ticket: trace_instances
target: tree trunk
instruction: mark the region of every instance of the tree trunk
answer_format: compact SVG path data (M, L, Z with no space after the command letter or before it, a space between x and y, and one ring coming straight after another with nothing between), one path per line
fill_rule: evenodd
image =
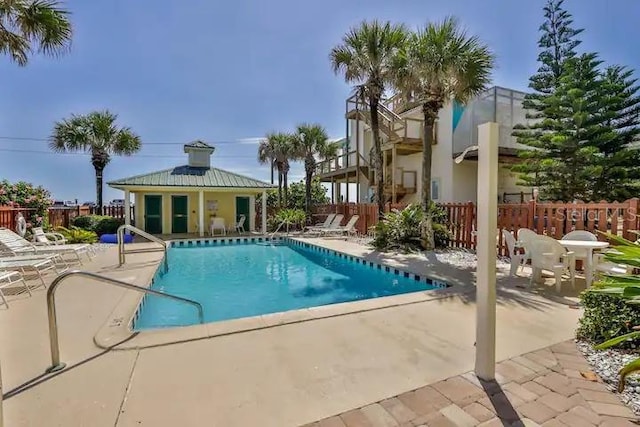
M103 212L103 172L110 159L108 154L101 150L96 150L92 152L92 158L91 160L95 170L96 180L96 203L101 215Z
M285 208L288 208L288 174L289 168L287 167L286 166L283 172L283 203Z
M282 181L283 175L281 167L280 166L276 169L278 169L278 205L279 209L282 209Z
M382 155L379 126L378 111L379 99L373 96L369 96L369 106L371 117L371 124L373 143L371 157L372 165L374 170L376 191L374 195L374 201L378 206L378 216L380 220L383 216L384 212L384 188L382 164Z
M421 228L421 233L422 245L425 250L431 250L435 248L431 206L432 202L431 197L431 179L432 157L433 132L437 109L434 113L426 104L423 107L424 122L423 135L422 184L421 204L424 217Z
M305 158L305 203L307 218L310 218L311 214L312 202L311 192L312 180L315 167L315 161L312 155Z

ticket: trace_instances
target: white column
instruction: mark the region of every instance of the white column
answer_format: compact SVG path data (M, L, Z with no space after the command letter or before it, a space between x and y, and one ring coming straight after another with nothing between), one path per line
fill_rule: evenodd
M476 318L476 349L475 372L478 377L484 380L495 380L496 308L496 268L497 250L496 246L497 212L498 154L499 128L498 123L486 123L479 126L478 131L478 181L477 206L477 239Z
M199 200L198 221L198 225L199 235L200 237L204 237L204 210L205 206L204 205L204 191L200 189L199 194Z
M130 213L130 191L127 189L125 189L124 200L124 213L125 225L129 226L131 222ZM124 231L126 234L130 234L130 232L128 229Z
M261 219L262 225L262 234L266 235L267 231L267 192L263 190L262 195L262 221Z
M3 395L2 386L1 369L0 372L0 427L4 426L3 421Z

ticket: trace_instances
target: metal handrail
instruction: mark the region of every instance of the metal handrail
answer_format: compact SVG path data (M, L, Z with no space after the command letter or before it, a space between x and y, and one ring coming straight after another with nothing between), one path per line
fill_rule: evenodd
M46 371L48 373L59 371L65 368L66 364L60 362L60 357L58 331L55 303L55 292L57 288L63 281L71 276L83 276L94 280L100 282L144 293L171 299L185 303L191 304L197 308L200 324L204 323L204 317L202 305L196 301L159 291L139 286L86 271L75 270L63 273L54 279L47 292L47 305L49 329L50 345L52 364Z
M117 230L117 235L119 258L119 266L122 266L125 262L125 255L133 253L141 253L154 251L156 250L148 248L144 249L137 249L125 250L124 237L124 231L129 230L149 240L162 245L164 254L164 258L163 263L165 272L168 271L167 245L165 241L138 228L127 224L123 224Z

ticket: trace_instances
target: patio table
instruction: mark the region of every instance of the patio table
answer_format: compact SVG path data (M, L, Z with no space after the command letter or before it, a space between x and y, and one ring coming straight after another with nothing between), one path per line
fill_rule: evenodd
M586 250L587 254L585 261L584 259L585 280L587 288L591 287L593 278L593 254L594 250L601 250L609 247L609 242L593 241L563 240L558 240L567 250L582 249Z

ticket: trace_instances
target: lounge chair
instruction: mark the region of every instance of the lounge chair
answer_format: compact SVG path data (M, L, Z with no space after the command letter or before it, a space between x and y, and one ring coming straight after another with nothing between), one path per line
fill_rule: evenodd
M353 215L349 220L346 225L341 227L331 228L324 230L320 231L321 235L336 235L351 234L355 234L356 231L355 226L359 219L359 215Z
M90 244L74 244L62 245L40 246L34 245L11 230L6 228L0 228L0 252L9 252L14 255L35 254L58 254L62 255L67 254L74 255L80 264L82 264L81 254L85 254L91 260L92 251Z
M308 226L307 231L313 233L321 233L321 232L339 228L341 223L344 216L343 214L338 214L337 213L327 227L309 227Z
M525 255L518 250L515 238L511 232L505 229L502 230L503 237L507 247L509 256L511 261L510 276L516 275L519 267L524 267Z
M531 264L533 271L530 282L530 286L535 281L540 281L542 270L552 271L555 277L556 291L561 292L562 276L567 272L573 286L575 286L575 257L573 252L568 251L556 240L550 237L540 235L530 243L531 253Z
M0 303L4 305L9 309L9 305L4 294L2 290L3 288L14 287L14 285L18 283L22 283L22 285L29 295L32 296L31 291L24 278L19 271L0 271Z
M42 286L46 288L46 284L42 274L50 270L54 270L57 274L61 272L58 268L55 261L56 254L53 255L45 256L38 258L24 259L21 257L8 257L0 258L0 272L18 271L24 274L27 271L32 271L36 273L42 284Z
M62 234L53 232L45 232L42 227L34 227L32 230L34 243L44 245L62 245L67 243L67 240Z
M329 213L326 218L324 222L320 223L316 223L315 225L305 227L305 231L306 229L319 228L328 228L336 216L337 215L333 213Z

